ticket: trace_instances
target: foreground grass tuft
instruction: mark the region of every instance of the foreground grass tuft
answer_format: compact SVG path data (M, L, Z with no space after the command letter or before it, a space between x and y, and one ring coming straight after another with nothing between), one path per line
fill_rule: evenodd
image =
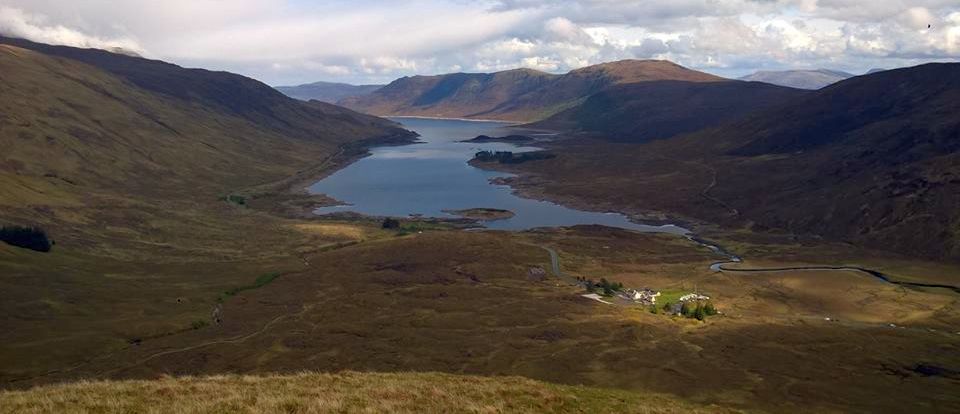
M460 412L483 413L518 412L634 412L638 413L703 412L710 411L660 395L640 394L622 391L550 384L517 377L484 377L429 373L365 373L348 372L333 374L304 373L291 375L187 377L166 377L156 380L90 381L34 388L29 390L0 392L0 413L89 412L105 413L124 412L153 413L165 412L196 413L244 412L249 413L272 412L303 413L346 412Z

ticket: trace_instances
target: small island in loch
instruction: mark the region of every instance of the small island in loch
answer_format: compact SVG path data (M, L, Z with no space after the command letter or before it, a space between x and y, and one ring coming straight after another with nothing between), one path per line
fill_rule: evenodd
M556 157L555 154L545 151L535 151L516 153L509 151L490 151L484 150L476 153L474 157L470 162L497 162L501 164L518 164L530 161L551 159Z
M453 210L443 210L446 213L469 219L487 221L508 219L514 217L514 212L508 210L491 208L469 208L471 209Z

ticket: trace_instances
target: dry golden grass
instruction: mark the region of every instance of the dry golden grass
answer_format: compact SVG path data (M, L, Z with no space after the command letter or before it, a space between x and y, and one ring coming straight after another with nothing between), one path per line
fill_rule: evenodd
M696 406L667 396L574 386L555 385L518 377L484 377L429 373L368 373L346 372L337 374L315 373L256 376L223 375L207 377L165 377L155 380L119 381L87 381L0 393L0 412L5 413L122 413L325 413L329 412L410 413L493 413L526 412L589 413L612 412L622 413L729 412L715 407Z
M358 226L349 224L329 223L299 223L292 226L296 229L304 233L312 235L318 235L330 237L340 237L353 240L360 240L366 238L368 234L368 230Z

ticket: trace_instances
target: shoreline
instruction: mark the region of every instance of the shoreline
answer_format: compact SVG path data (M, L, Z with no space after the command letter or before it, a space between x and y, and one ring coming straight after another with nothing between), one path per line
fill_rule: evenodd
M533 173L485 168L467 159L466 164L478 169L511 175L506 177L495 177L489 181L489 185L501 185L509 187L511 194L522 198L549 203L562 207L585 212L604 214L618 214L624 216L629 222L644 226L672 228L678 230L649 231L653 233L664 233L684 236L695 233L693 227L699 227L699 223L658 211L628 211L612 206L604 206L575 197L561 196L547 193L529 180L539 177ZM416 138L420 135L412 131L417 136L406 142L386 143L367 142L362 146L363 151L357 154L347 155L343 148L319 165L310 168L312 174L306 171L299 173L300 177L283 180L289 182L283 191L294 200L283 200L285 204L290 201L303 203L297 207L299 217L311 219L324 217L314 212L317 207L348 206L350 204L323 194L310 194L309 186L371 154L370 149L381 147L413 145L417 143ZM479 122L505 123L508 121L416 116L392 116L387 118L401 118ZM563 136L561 132L551 131L557 136ZM432 217L436 220L447 219L440 217ZM345 145L357 144L362 141ZM331 213L337 215L344 213ZM476 222L481 220L472 219Z
M508 124L505 126L513 126L526 124L528 122L520 121L512 121L492 119L482 119L460 118L425 116L405 115L388 115L380 117L388 119L414 119L437 120L449 120L470 122L491 123L499 123Z
M512 194L527 199L549 203L580 211L604 214L619 214L624 216L630 221L638 225L659 226L672 226L686 230L691 233L696 233L692 227L701 227L702 223L693 220L671 215L665 212L653 210L638 211L605 205L601 203L587 201L577 197L553 194L549 193L536 183L542 180L538 174L529 172L488 168L469 162L471 166L483 170L509 174L509 176L495 177L490 180L491 185L500 185L509 187Z
M301 171L294 175L280 181L246 189L240 193L261 187L272 188L275 190L262 193L265 197L280 196L279 204L295 208L297 217L309 219L324 218L314 212L318 207L349 206L346 202L332 198L325 194L313 194L308 190L311 185L337 172L370 155L370 150L378 147L401 146L416 144L419 134L414 131L409 131L416 135L407 136L404 142L395 141L400 135L370 138L341 145L337 152L319 164ZM507 174L511 176L491 178L489 185L506 185L515 196L527 199L549 203L566 208L587 212L603 214L620 214L630 222L639 225L655 227L671 227L680 231L656 231L651 233L664 233L684 236L696 233L693 227L700 227L701 223L659 211L635 211L625 210L621 207L607 206L575 197L549 194L534 182L540 179L538 175L534 173L486 168L467 159L466 164L477 169ZM390 116L385 118L401 118L437 120L451 120L473 122L506 123L510 121L417 116ZM349 155L347 150L351 145L361 150ZM562 132L550 131L558 136L563 136ZM431 219L442 220L446 218L434 217ZM338 215L344 213L332 213Z
M419 136L414 131L413 134L398 134L367 138L342 144L337 147L336 151L317 164L305 167L292 175L282 179L245 188L229 193L249 197L251 201L266 200L280 208L278 212L284 215L304 219L310 219L322 217L314 213L315 208L348 204L324 194L312 194L309 190L311 185L345 168L362 159L371 155L371 149L378 147L399 146L416 144Z

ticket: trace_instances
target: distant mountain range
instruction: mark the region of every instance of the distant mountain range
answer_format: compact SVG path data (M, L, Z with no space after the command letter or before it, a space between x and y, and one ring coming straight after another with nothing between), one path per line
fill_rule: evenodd
M329 103L335 103L340 100L348 97L364 95L371 93L383 87L385 85L353 85L344 83L322 82L323 81L295 86L278 86L274 88L292 98L308 101L311 100L316 100Z
M818 69L816 70L798 70L776 71L759 71L747 76L741 77L740 80L762 82L799 89L817 90L842 80L848 79L856 75L845 72L825 69Z
M670 80L694 82L721 82L729 80L709 74L688 69L667 61L643 60L625 60L581 68L562 75L551 74L529 69L518 69L492 73L459 73L442 75L403 77L368 95L345 98L338 103L359 111L381 116L401 115L530 121L540 120L579 104L591 95L613 85L643 82Z

